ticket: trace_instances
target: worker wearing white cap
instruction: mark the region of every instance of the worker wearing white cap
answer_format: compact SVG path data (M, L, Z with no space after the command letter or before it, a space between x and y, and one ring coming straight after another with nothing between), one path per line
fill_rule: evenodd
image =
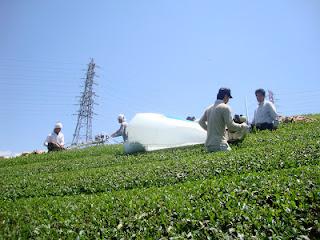
M123 137L123 141L127 141L128 137L127 128L128 125L125 119L125 118L124 114L119 114L118 119L119 125L120 123L120 128L114 133L110 136L113 138L121 136Z
M62 132L61 131L62 127L63 127L61 122L57 122L54 127L54 129L52 133L48 135L44 143L45 147L46 145L48 149L48 152L53 151L59 151L64 149L64 136Z

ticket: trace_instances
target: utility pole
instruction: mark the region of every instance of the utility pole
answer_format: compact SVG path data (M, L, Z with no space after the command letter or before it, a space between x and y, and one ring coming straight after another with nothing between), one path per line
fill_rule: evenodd
M248 125L249 121L249 117L248 110L247 100L247 96L245 97L245 101L246 115L247 120L246 122Z
M96 95L93 89L95 73L95 69L96 65L93 59L89 62L85 79L84 88L83 92L81 93L80 102L80 108L77 115L78 115L76 127L73 136L72 145L76 145L84 142L87 143L92 141L92 118L94 114L93 109L93 105L95 104L94 99Z

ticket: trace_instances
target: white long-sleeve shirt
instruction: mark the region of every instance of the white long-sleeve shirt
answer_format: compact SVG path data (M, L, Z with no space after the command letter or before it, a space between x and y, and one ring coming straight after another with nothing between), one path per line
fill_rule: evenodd
M111 135L113 137L117 137L122 136L124 141L127 141L128 137L128 133L127 130L128 123L124 121L124 122L121 123L120 127L116 132Z
M278 115L276 111L275 107L272 103L268 101L263 101L265 102L260 103L254 113L254 117L252 123L253 124L270 123L274 123L278 121Z
M57 134L54 132L53 132L49 134L46 139L44 143L45 147L46 145L47 147L48 143L57 143L62 146L64 146L64 136L62 132L59 132L59 134Z

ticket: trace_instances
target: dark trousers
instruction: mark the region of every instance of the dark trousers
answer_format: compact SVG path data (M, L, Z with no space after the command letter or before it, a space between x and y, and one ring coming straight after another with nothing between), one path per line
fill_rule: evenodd
M257 130L274 130L274 125L271 123L258 123L260 124L256 124L255 126Z
M64 148L59 147L55 145L52 143L48 143L48 152L55 151L60 151L64 149Z

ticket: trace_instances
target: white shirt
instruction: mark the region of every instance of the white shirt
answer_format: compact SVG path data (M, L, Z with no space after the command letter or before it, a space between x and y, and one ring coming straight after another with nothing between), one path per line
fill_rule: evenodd
M45 147L46 145L47 147L48 143L57 143L62 146L64 146L64 136L62 132L59 132L59 134L57 134L54 132L52 132L52 133L48 135L44 143Z
M265 102L259 103L258 107L255 111L254 114L254 118L252 122L252 124L271 123L273 123L277 121L278 119L278 115L276 111L275 107L272 103L268 101L263 101Z
M128 134L127 129L128 123L124 121L123 121L120 126L120 127L116 132L112 134L112 137L117 137L122 136L124 141L126 141L128 138Z

